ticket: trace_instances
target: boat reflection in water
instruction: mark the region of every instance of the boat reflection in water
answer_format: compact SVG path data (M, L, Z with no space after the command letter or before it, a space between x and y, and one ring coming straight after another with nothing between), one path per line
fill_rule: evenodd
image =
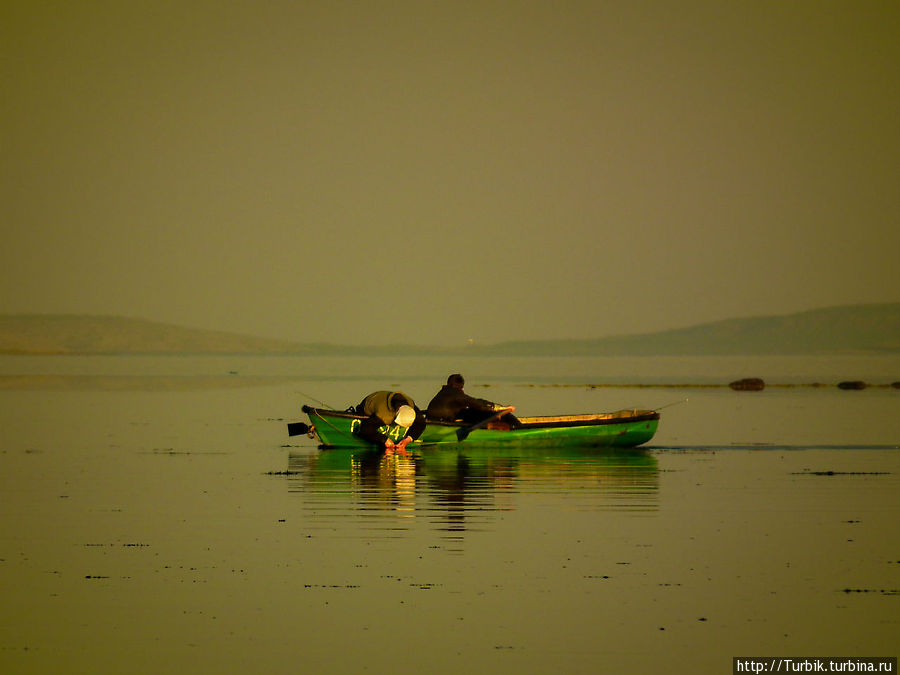
M453 448L421 448L407 456L387 455L381 450L323 450L308 454L292 454L289 459L289 491L305 495L305 508L319 527L339 529L345 536L357 526L369 536L375 531L400 536L403 531L424 526L456 537L467 531L492 529L501 514L538 508L572 511L612 510L638 513L657 510L658 471L656 458L642 449L552 448L480 448L460 445Z

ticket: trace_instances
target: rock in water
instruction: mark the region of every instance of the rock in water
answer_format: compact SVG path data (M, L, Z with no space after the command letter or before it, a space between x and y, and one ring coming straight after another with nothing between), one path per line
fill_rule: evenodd
M765 382L760 378L746 378L729 383L729 385L733 390L740 391L762 391L765 387Z

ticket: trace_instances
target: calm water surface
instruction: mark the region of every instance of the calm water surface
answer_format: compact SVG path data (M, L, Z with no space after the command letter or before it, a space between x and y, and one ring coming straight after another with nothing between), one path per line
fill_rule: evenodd
M896 655L900 626L900 391L881 386L848 393L832 386L844 378L884 384L900 378L899 359L376 359L4 357L0 360L0 582L0 673L216 672L456 672L462 669L501 673L730 672L732 655ZM474 395L516 404L523 415L664 407L659 433L647 448L629 451L480 452L470 448L424 450L409 458L319 450L312 439L286 437L285 426L312 397L343 409L374 389L397 386L423 404L454 370L465 373ZM753 393L712 386L752 375L783 385L821 382L827 387L776 387Z

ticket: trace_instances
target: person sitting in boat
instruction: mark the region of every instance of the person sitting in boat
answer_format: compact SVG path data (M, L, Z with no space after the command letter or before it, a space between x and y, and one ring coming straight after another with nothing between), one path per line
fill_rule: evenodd
M408 444L419 437L426 427L425 416L416 406L413 400L403 392L377 391L365 397L355 409L357 414L366 416L356 433L363 439L392 451L396 449L403 452ZM406 428L406 435L397 442L379 430L393 424Z
M521 426L520 422L513 414L515 406L503 406L488 400L472 397L464 392L465 381L462 375L457 373L449 376L447 382L429 403L426 413L427 417L431 419L446 421L456 421L460 420L469 424L475 424L505 411L498 421L507 424L512 428L517 428Z

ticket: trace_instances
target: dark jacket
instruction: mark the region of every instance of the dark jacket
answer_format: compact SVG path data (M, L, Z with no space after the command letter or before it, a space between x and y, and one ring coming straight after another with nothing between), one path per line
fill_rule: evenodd
M451 421L466 417L469 410L479 413L493 413L498 405L490 401L469 396L461 389L445 384L428 405L426 413L429 418L440 420Z
M400 405L408 405L416 411L416 419L412 426L408 429L407 434L414 440L418 438L424 430L426 425L424 414L416 406L413 400L402 392L376 391L364 398L356 408L357 414L366 416L357 432L360 437L379 446L383 446L387 437L378 430L383 426L393 424Z

